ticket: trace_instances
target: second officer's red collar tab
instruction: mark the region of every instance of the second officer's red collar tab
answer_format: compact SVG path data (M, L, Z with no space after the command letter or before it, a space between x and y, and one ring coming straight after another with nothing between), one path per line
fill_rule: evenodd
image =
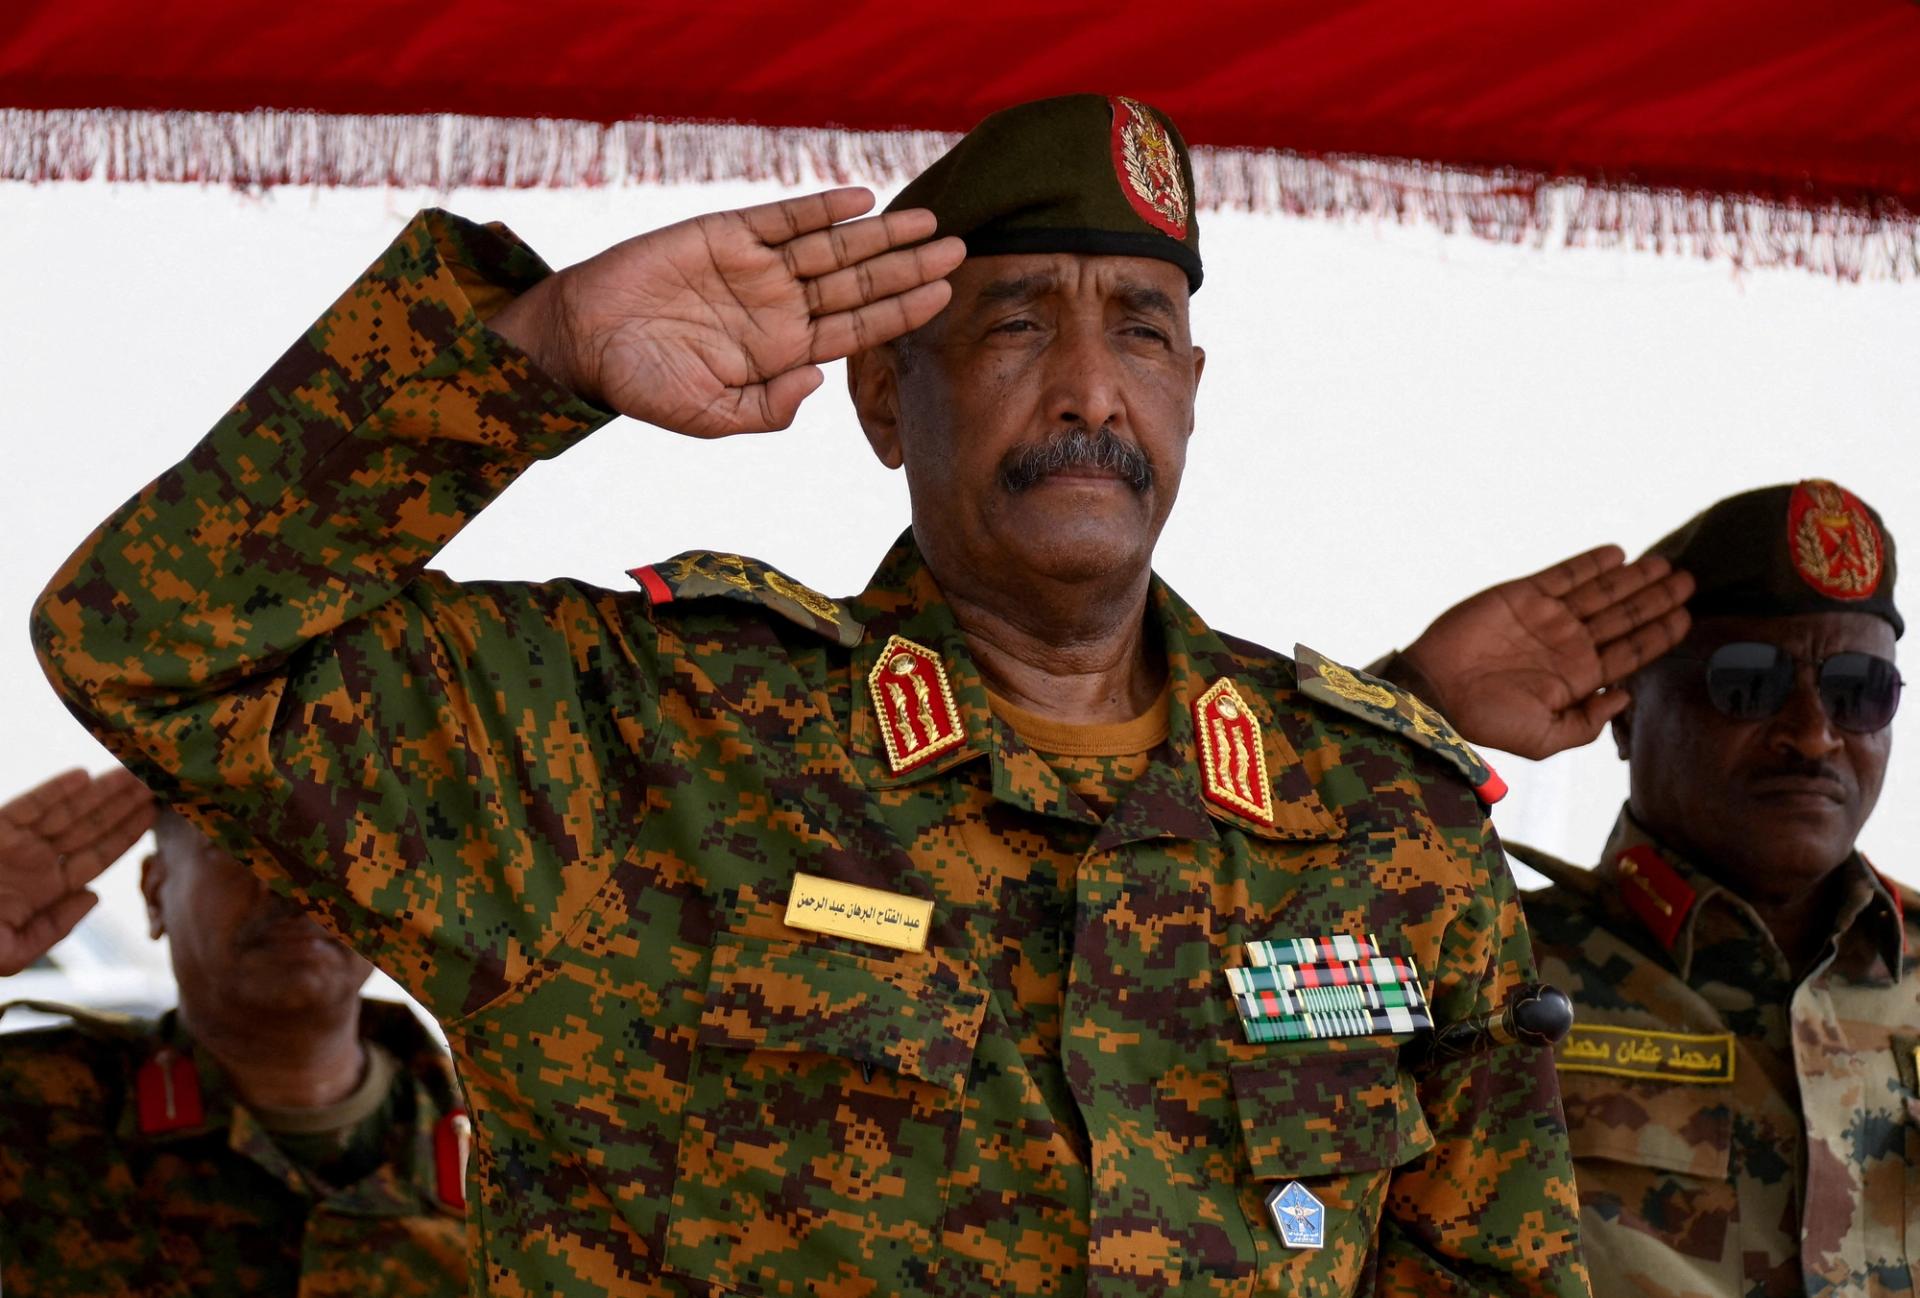
M1627 908L1659 942L1664 949L1671 951L1685 921L1697 898L1697 892L1654 847L1644 843L1627 848L1616 858L1615 875L1621 900Z
M1416 696L1368 674L1340 665L1304 645L1296 645L1295 654L1300 691L1313 699L1381 727L1433 753L1459 773L1484 805L1490 807L1507 795L1507 785L1477 751L1468 744L1440 714Z

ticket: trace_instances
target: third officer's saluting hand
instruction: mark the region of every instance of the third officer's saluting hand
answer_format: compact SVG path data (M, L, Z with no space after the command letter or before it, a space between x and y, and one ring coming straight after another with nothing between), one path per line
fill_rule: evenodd
M0 976L21 972L63 939L98 901L87 885L133 845L154 821L154 803L146 787L129 771L116 769L93 777L81 770L69 770L0 805Z
M787 427L801 403L823 380L818 366L905 334L932 319L950 299L945 279L966 253L960 238L932 240L936 217L920 208L855 221L874 204L869 190L846 188L760 206L705 215L627 240L542 282L495 315L490 324L578 394L620 413L690 436L711 438Z

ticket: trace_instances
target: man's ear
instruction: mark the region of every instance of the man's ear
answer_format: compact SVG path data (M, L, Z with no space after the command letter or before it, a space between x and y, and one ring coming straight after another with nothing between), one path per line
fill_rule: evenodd
M166 879L166 865L163 855L156 851L147 855L142 861L140 887L145 902L149 923L150 937L156 940L165 935L164 913L160 898Z
M877 458L889 469L899 469L903 462L899 428L900 353L893 344L883 344L849 356L846 366L849 394L861 426Z
M1610 721L1609 726L1615 744L1617 755L1621 760L1627 760L1630 754L1631 738L1631 728L1634 706L1630 699L1627 707Z
M1197 391L1205 369L1206 355L1204 349L1196 345L1192 348L1193 362L1193 385L1195 400L1193 410L1197 413ZM1195 430L1195 414L1190 411L1189 430L1189 436Z

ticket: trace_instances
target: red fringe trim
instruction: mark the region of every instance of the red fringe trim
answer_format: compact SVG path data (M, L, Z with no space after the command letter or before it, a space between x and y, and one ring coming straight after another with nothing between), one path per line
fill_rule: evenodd
M939 132L879 132L640 120L605 125L584 121L456 116L337 116L263 109L244 113L0 109L0 179L198 182L255 190L283 184L452 188L471 186L528 188L772 179L787 184L899 183L924 169L958 138ZM1350 219L1419 221L1496 242L1630 247L1728 260L1737 268L1795 266L1848 281L1920 277L1920 217L1898 204L1804 206L1713 193L1650 189L1515 171L1478 172L1413 161L1199 147L1193 154L1200 206Z

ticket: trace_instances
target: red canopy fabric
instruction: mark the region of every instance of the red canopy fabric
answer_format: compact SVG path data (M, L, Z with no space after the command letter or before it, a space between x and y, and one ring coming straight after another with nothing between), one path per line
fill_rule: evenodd
M889 181L916 169L983 114L1013 101L1076 89L1128 93L1165 107L1197 147L1202 201L1307 212L1419 215L1495 238L1607 239L1725 254L1746 264L1799 263L1845 275L1911 275L1920 264L1920 5L1913 0L1614 2L1323 0L1097 6L1081 0L977 0L965 9L850 0L828 7L718 1L675 7L564 0L533 7L501 0L356 0L277 8L226 0L164 6L109 0L14 0L0 27L0 176L31 180L82 176L271 183L569 184L765 175Z

